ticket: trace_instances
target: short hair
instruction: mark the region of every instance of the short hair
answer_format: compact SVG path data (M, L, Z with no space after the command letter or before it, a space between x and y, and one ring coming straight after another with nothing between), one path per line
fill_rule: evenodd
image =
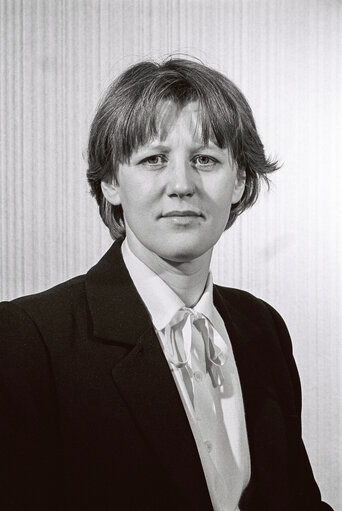
M170 100L182 108L191 101L199 102L199 111L203 143L207 144L210 139L221 148L228 148L237 166L237 172L245 174L245 189L239 202L232 205L226 229L232 225L239 214L254 204L258 196L262 179L269 187L269 180L267 174L278 169L277 163L266 158L263 145L257 131L252 111L246 99L234 83L221 73L195 60L168 57L164 62L158 63L151 61L143 61L128 68L111 84L99 105L91 126L88 148L88 167L87 176L91 189L91 194L96 198L102 219L108 228L113 239L124 238L125 230L122 206L113 206L102 194L101 181L116 180L118 165L128 161L134 151L158 135L158 117L161 105Z

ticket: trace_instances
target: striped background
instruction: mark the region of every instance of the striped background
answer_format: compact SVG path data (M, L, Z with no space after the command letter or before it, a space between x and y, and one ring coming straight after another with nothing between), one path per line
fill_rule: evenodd
M0 0L0 113L0 236L0 298L5 299L40 290L84 271L93 264L110 244L110 239L98 216L95 202L90 198L85 178L86 162L84 157L89 127L100 94L116 74L141 58L157 58L176 52L191 54L226 74L241 87L251 104L268 153L283 162L283 168L274 176L271 191L263 193L258 204L243 215L223 238L215 251L213 270L217 282L246 289L272 303L283 315L291 332L303 386L303 427L306 444L324 496L336 509L342 511L342 361L342 280L341 275L342 253L342 162L342 1L333 0Z

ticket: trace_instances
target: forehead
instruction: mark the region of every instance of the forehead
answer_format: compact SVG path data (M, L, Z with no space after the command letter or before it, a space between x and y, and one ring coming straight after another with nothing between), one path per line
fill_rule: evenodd
M164 101L158 105L155 117L156 133L154 139L158 139L163 142L168 136L172 130L181 128L185 129L191 133L194 140L203 143L203 142L208 143L210 141L217 143L211 128L209 131L208 136L205 136L203 126L207 117L198 101L193 101L184 105L180 105L172 101ZM209 140L203 140L207 138Z

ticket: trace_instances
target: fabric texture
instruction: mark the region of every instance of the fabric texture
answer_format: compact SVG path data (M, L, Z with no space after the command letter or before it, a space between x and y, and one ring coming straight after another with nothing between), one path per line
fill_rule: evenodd
M207 511L212 508L196 445L181 400L147 311L136 290L122 260L120 244L116 243L88 273L39 294L2 303L0 307L0 509L8 511L34 510L69 511L74 510ZM301 403L300 384L292 353L291 342L284 322L273 307L245 292L214 286L214 304L225 323L232 345L242 387L251 460L251 479L240 501L240 511L321 511L332 508L322 502L301 438Z

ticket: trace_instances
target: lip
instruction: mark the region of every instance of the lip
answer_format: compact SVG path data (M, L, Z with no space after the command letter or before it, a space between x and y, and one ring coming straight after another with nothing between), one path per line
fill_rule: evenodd
M203 217L203 214L200 212L195 211L191 210L175 210L173 211L172 211L162 214L162 217L170 218L175 217Z

